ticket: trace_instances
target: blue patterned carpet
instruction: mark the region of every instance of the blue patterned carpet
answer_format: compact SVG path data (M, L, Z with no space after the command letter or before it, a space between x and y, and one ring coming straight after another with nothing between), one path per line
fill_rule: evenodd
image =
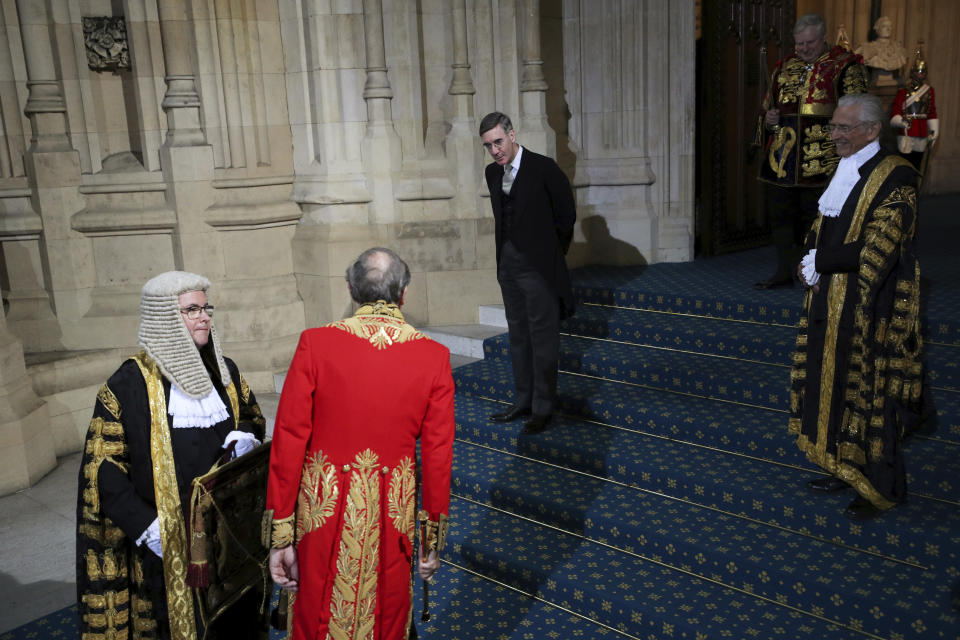
M788 370L801 298L801 289L756 292L749 286L773 264L772 250L764 249L676 264L631 268L587 267L572 274L581 306L561 332L560 413L546 432L535 436L521 435L522 422L491 424L486 417L511 401L513 393L506 336L497 336L485 342L485 360L457 369L457 416L450 543L445 565L431 591L433 620L417 624L421 638L435 640L615 638L654 639L960 639L960 284L960 270L951 244L960 234L955 198L927 198L922 204L921 248L930 407L924 429L905 448L910 491L909 502L868 523L853 523L841 515L852 494L812 495L803 484L820 472L805 459L786 432ZM4 640L75 636L75 611L69 608L0 637ZM418 613L422 585L416 584L415 606Z
M589 267L573 273L581 306L561 330L561 414L545 434L521 435L522 422L495 426L486 417L513 399L507 336L488 339L483 362L456 370L458 387L451 566L436 588L450 591L420 635L433 639L618 637L623 638L960 638L960 272L948 242L960 236L954 198L925 200L921 241L929 414L922 431L905 446L910 492L908 502L870 523L853 523L841 515L852 494L812 495L803 484L820 472L804 458L786 432L788 370L802 294L801 289L755 292L750 285L769 270L774 257L770 248L678 264L630 268ZM469 614L484 627L450 633L444 621L459 621L476 608L490 615ZM463 571L489 582L482 592L462 589ZM542 626L545 605L564 621ZM529 609L521 618L515 610L525 602Z

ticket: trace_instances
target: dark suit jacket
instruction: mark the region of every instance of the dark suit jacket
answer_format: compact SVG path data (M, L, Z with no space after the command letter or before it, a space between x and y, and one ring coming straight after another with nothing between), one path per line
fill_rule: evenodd
M565 317L573 312L573 297L564 255L571 242L576 215L574 198L569 180L553 159L533 152L524 146L520 166L511 189L514 212L511 239L516 247L554 290L561 301L561 314ZM502 184L503 168L494 162L486 166L485 175L495 219L495 230L497 261L499 267L501 249L506 239L502 230Z

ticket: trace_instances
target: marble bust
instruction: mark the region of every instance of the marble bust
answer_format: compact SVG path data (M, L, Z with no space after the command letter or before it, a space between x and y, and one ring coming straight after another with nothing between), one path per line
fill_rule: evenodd
M893 28L892 20L888 17L882 16L874 23L874 30L877 35L877 39L863 44L854 51L863 56L865 64L871 67L887 71L899 71L906 63L906 51L901 43L891 39Z

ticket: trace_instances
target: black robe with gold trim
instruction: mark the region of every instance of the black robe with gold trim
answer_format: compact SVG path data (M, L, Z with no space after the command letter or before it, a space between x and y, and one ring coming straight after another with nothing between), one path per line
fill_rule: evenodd
M809 235L806 249L817 248L816 269L821 275L818 292L807 289L791 375L791 414L789 429L811 461L844 480L878 508L886 509L906 498L906 481L901 449L901 438L919 424L921 410L922 371L919 308L919 265L914 252L916 224L916 173L904 159L881 150L860 168L860 177L837 218L818 216Z
M235 429L250 432L262 441L266 425L253 394L232 361L225 358L232 380L226 388L221 384L211 348L200 349L208 372L230 415L227 419L209 428L170 429L171 417L166 413L171 383L163 377L153 361L143 352L123 364L100 389L85 442L80 470L77 510L77 587L81 640L153 638L191 639L203 637L202 625L194 614L193 593L184 582L187 564L186 526L192 479L207 472L223 452L222 447L226 434ZM224 616L224 624L248 629L249 636L210 628L207 637L254 637L258 612L254 607L235 616ZM157 516L163 511L163 560L145 546L135 546L135 542Z

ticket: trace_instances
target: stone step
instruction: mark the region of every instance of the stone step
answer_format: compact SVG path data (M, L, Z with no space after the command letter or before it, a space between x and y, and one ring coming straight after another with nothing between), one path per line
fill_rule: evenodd
M483 344L484 340L503 333L504 329L498 326L483 324L473 324L469 325L442 325L421 327L420 330L431 338L439 342L448 348L452 355L465 356L475 359L480 359L484 358Z
M507 324L505 314L504 306L501 304L497 305L480 305L478 308L478 320L480 324L500 327L506 330Z

